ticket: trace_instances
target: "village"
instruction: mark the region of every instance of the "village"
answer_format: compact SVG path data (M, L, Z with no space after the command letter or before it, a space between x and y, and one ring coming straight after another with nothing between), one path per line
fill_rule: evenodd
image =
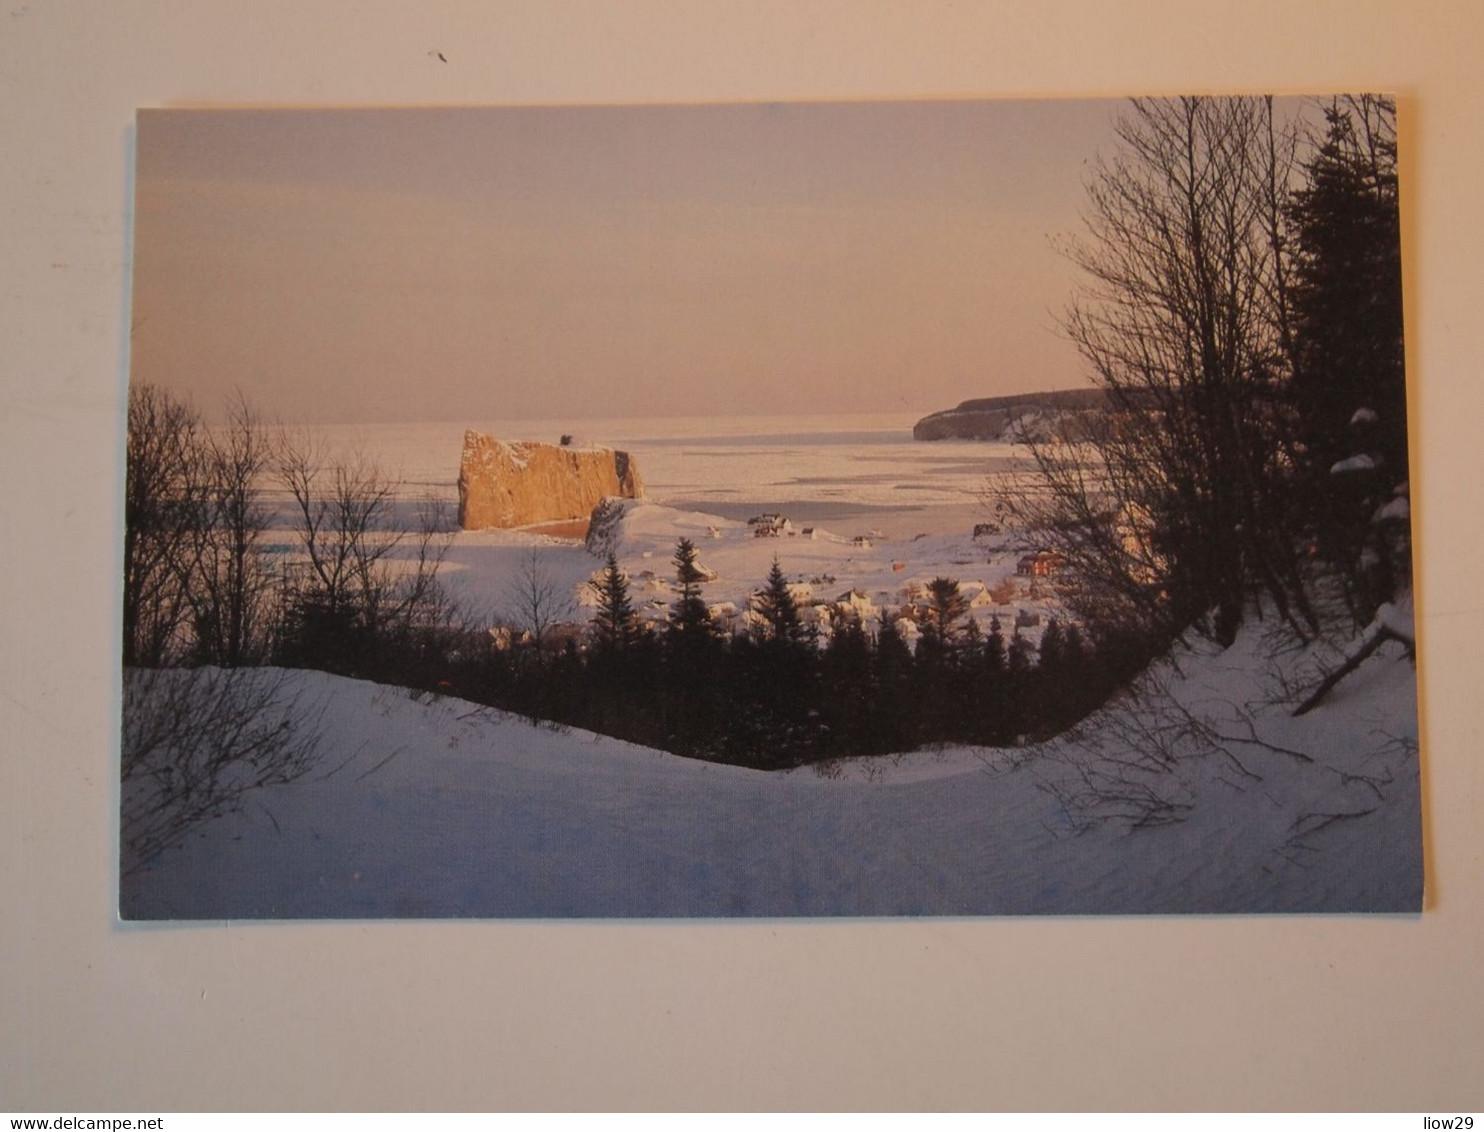
M957 582L965 620L986 635L997 623L1006 636L1021 632L1034 647L1050 618L1066 619L1062 600L1071 584L1059 554L1027 544L1021 533L987 520L958 531L926 530L894 539L876 526L836 531L815 522L796 522L783 504L737 519L671 505L647 492L634 455L598 444L501 440L470 430L464 434L458 481L460 528L449 548L443 575L467 606L493 594L493 638L500 649L538 639L545 647L584 646L587 622L600 601L599 586L610 555L626 577L638 619L659 629L671 615L680 590L673 558L681 538L695 545L699 594L718 633L749 633L762 625L765 581L776 560L802 622L821 645L842 625L857 624L872 634L888 619L907 643L915 646L928 611L930 584L943 577Z
M466 572L500 545L507 570L517 577L536 560L563 616L539 628L544 645L583 644L587 620L599 602L598 587L610 552L624 572L639 619L658 629L670 615L680 590L672 559L678 540L686 537L697 547L700 592L714 626L724 634L744 633L762 626L763 584L776 557L803 623L822 645L841 626L855 622L873 634L888 617L904 640L915 646L930 604L929 584L939 576L955 580L969 620L986 635L997 621L1006 637L1018 631L1034 646L1050 618L1067 619L1062 600L1071 584L1056 552L1020 548L1013 539L984 524L973 535L926 534L907 540L885 539L879 531L843 535L815 526L798 526L782 511L762 513L740 522L641 500L609 499L599 506L583 544L523 530L460 533L449 553L449 579L466 590L475 580ZM530 641L534 632L517 593L504 603L492 632L498 648Z

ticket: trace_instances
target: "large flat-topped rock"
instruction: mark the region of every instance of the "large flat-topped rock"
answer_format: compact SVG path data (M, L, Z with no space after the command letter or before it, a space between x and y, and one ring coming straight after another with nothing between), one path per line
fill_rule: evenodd
M605 497L642 498L643 490L635 461L625 452L599 446L567 446L525 441L507 442L470 430L465 432L458 485L460 526L468 530L520 527L543 523L588 518L596 504Z

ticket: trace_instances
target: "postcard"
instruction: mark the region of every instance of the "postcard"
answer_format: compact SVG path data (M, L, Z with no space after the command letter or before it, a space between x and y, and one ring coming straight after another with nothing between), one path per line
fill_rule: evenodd
M120 913L124 920L847 917L1419 911L1423 880L1395 111L1387 95L389 109L141 110L138 115L123 580Z

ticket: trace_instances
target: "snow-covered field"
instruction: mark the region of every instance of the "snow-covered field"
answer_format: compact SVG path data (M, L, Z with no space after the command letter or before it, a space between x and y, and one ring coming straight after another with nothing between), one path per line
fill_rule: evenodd
M1261 703L1275 690L1260 631L1253 628L1226 652L1192 646L1144 708L1111 708L1084 728L1087 738L1016 751L955 748L782 775L696 762L593 735L534 726L471 704L313 673L293 674L307 706L323 708L321 770L308 781L259 791L242 811L201 826L186 843L122 878L121 903L125 918L831 916L1418 910L1421 868L1413 666L1394 644L1384 647L1306 717L1290 719L1287 706ZM1188 740L1174 745L1169 767L1139 769L1155 751L1148 737L1193 717L1227 738L1225 753ZM1152 798L1170 807L1171 823L1131 827ZM1313 658L1289 657L1291 673Z
M1422 882L1414 667L1395 643L1385 645L1307 716L1291 718L1293 703L1338 657L1288 653L1273 661L1259 623L1224 652L1196 644L1148 679L1145 698L1109 707L1071 735L1037 749L954 748L775 774L697 762L590 734L534 726L477 705L308 672L286 677L321 734L320 766L306 781L256 791L243 810L200 825L186 842L123 876L120 901L125 918L830 916L1417 910ZM548 438L565 431L636 452L651 501L628 505L613 542L641 608L658 618L673 599L671 558L677 537L691 537L713 578L702 589L709 604L742 610L776 555L804 604L849 598L868 619L899 606L936 574L959 578L980 620L1057 612L1053 593L1014 575L1018 549L1010 538L973 539L986 482L1016 457L1006 445L912 443L907 421L608 421L601 432L568 422L478 425L501 436ZM469 612L520 620L512 579L534 567L582 620L585 583L601 563L580 544L529 532L453 532L441 578ZM404 481L403 496L454 499L461 424L322 429L332 448L356 446ZM744 519L765 510L787 514L795 534L756 539Z

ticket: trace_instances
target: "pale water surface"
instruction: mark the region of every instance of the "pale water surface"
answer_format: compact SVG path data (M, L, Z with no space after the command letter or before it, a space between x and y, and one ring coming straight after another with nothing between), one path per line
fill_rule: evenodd
M635 456L649 498L658 503L742 520L763 511L783 511L798 525L818 524L847 533L875 530L890 538L963 531L991 516L984 494L991 478L1009 470L1022 452L1012 445L962 441L915 442L911 437L915 415L669 417L598 420L527 420L314 426L306 431L335 451L359 450L401 480L406 497L429 496L456 504L458 467L464 429L470 428L504 439L555 442L566 433L580 443L596 443L626 450Z

